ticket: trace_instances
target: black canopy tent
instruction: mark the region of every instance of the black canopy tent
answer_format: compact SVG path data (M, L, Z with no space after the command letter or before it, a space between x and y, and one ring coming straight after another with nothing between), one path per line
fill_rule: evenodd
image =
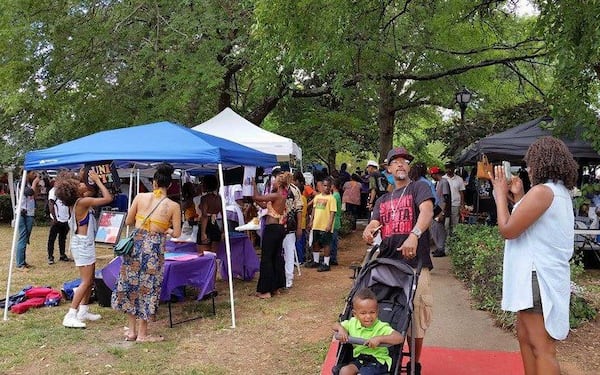
M516 164L521 162L528 148L534 141L543 136L552 135L549 130L542 128L542 126L553 121L553 117L544 116L499 133L483 138L466 148L456 160L457 164L475 164L482 154L486 155L490 161L497 161L506 160ZM568 139L563 137L562 139L565 143L573 155L581 164L600 161L600 154L587 142L580 139Z

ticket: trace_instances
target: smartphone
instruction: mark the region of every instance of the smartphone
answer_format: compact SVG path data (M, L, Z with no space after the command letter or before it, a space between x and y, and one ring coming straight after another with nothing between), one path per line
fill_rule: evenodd
M507 161L503 161L502 164L502 165L504 169L506 179L510 182L512 178L511 167L511 163Z
M376 236L377 236L378 233L381 229L383 225L378 225L380 226L376 227L372 234L374 238Z

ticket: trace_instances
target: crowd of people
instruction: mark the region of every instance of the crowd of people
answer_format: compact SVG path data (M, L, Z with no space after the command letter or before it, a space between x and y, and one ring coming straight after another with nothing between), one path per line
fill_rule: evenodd
M368 222L361 236L370 244L380 235L379 257L403 259L412 268L422 265L413 303L414 364L408 364L418 375L421 371L420 359L425 334L432 321L434 303L430 283L430 271L433 267L432 257L446 256L446 239L461 220L467 199L465 192L470 183L477 184L477 189L487 189L500 233L506 239L504 263L502 309L517 312L517 333L526 374L559 374L555 341L566 338L568 331L570 269L569 262L573 252L573 203L569 191L576 183L579 168L563 142L553 137L543 137L532 144L525 157L524 174L507 178L503 166L496 166L485 181L464 180L451 162L445 165L445 173L437 166L427 167L403 147L392 148L382 166L371 160L366 163L366 174L348 173L346 163L330 174L323 170L314 175L315 186L307 185L304 173L273 169L261 188L252 180L252 197L234 199L242 216L235 218L223 213L216 176L205 176L202 180L202 193L188 184L183 185L181 204L167 198L173 167L165 162L158 166L152 180L153 191L136 194L124 223L136 227L133 250L125 255L111 302L114 309L123 312L128 319L127 341L153 342L165 339L148 333L148 323L158 309L166 239L182 235L182 223L198 227L196 239L198 253L211 249L223 238L223 220L231 220L232 227L258 214L262 222L260 233L261 261L255 296L261 299L269 299L293 287L296 262L325 273L338 263L338 238L343 212L349 214L351 230L357 230L356 220L366 217ZM65 327L84 328L87 322L101 319L100 315L91 313L88 306L95 269L94 218L93 207L106 205L113 201L113 196L94 172L88 173L93 185L86 184L74 173L60 172L48 195L51 224L48 245L48 263L54 264L54 242L58 237L60 260L68 261L65 238L71 230L70 253L82 279L62 323ZM379 343L399 344L398 333L377 320L377 304L369 290L357 294L353 301L354 318L334 325L343 342L354 331L376 326L378 333L367 337L367 351L376 360L367 364L359 360L342 367L340 373L355 374L367 367L376 367L375 373L389 370L389 359L377 347ZM35 212L35 199L40 187L40 175L30 171L26 177L17 248L17 269L27 269L26 251Z

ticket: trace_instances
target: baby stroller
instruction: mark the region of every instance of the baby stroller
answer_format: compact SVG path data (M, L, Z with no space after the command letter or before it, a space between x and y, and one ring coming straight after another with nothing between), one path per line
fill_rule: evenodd
M350 319L352 315L352 300L354 296L360 289L367 287L372 290L377 297L379 309L379 319L388 323L406 339L407 335L411 337L407 352L403 351L404 344L392 346L388 348L392 363L390 374L394 375L408 372L407 366L402 366L403 355L410 355L410 362L415 364L414 353L414 334L407 332L411 321L413 309L413 300L421 268L421 260L418 258L418 266L416 271L402 260L386 258L372 258L377 252L377 245L368 252L365 264L360 270L353 286L346 300L346 305L343 312L340 316L340 321ZM342 365L350 362L352 358L353 344L360 344L362 339L350 338L349 343L341 344L337 341L331 342L338 345L336 360L331 373L336 375ZM414 373L413 367L410 374Z

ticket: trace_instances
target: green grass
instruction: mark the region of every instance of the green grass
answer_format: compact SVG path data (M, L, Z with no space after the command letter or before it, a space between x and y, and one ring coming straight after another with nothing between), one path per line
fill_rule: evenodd
M211 374L276 374L317 373L325 357L330 340L330 327L343 307L343 299L350 287L349 270L339 268L340 287L320 297L331 299L326 301L312 298L320 276L315 272L299 277L291 293L266 301L252 297L256 287L256 280L249 282L234 280L237 329L232 329L227 281L217 280L216 317L212 313L212 304L210 300L198 302L191 296L186 301L172 305L176 321L200 314L201 319L177 325L173 328L168 328L168 312L166 304L161 304L156 322L150 322L150 333L166 336L165 342L141 344L123 341L126 319L125 314L93 304L92 311L102 314L102 320L90 322L85 330L67 329L62 326L62 319L68 308L68 303L64 301L59 306L37 308L20 315L9 312L9 320L2 322L0 332L0 374ZM50 286L59 291L64 282L79 277L74 263L58 262L51 266L46 263L46 247L48 228L35 226L27 251L27 261L35 267L26 273L13 271L11 295L28 285ZM5 297L12 231L9 225L0 225L0 238L5 239L0 244L0 299ZM108 248L97 248L97 268L100 269L112 259L112 250ZM54 256L58 259L58 248Z

